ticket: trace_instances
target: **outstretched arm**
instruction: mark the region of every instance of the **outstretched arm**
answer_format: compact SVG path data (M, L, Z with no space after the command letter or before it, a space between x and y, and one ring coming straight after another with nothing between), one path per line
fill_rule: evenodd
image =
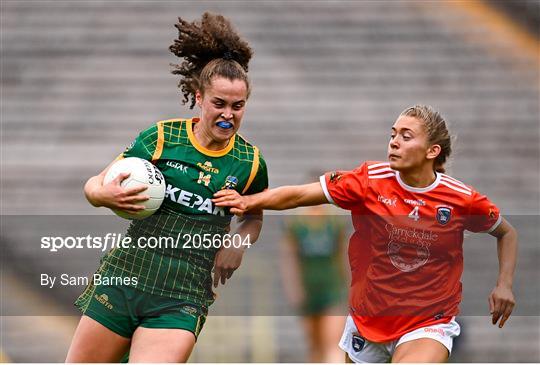
M301 206L307 206L318 205L328 203L320 183L316 182L310 184L290 186L284 186L272 189L253 195L241 196L234 190L222 190L216 193L213 200L217 206L227 207L231 207L231 213L239 215L242 215L250 211L263 209L278 210L283 210L295 208Z
M506 321L510 316L515 305L515 300L512 291L513 277L516 264L518 243L516 230L504 218L501 224L490 234L497 238L499 266L499 273L496 286L488 297L491 315L492 313L492 323L495 325L500 318L499 328L503 327Z

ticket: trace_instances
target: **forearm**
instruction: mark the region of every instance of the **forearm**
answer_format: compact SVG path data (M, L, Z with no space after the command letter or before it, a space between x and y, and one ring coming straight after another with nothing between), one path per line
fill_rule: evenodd
M517 235L516 231L512 229L507 232L502 236L497 239L499 266L499 273L497 281L497 285L504 285L508 287L512 287L513 279L517 258Z
M286 186L270 189L254 195L247 196L249 210L256 209L260 209L283 210L295 208L301 206L319 205L327 202L321 187L319 183L313 183L304 185Z
M243 242L246 238L250 244L254 243L258 240L260 232L262 228L263 221L263 217L262 212L250 215L239 219L239 223L235 233L241 237L241 242Z

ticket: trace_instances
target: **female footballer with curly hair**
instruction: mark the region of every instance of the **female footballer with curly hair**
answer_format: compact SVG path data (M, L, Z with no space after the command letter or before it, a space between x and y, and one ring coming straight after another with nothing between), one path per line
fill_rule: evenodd
M251 194L263 191L268 185L266 165L257 148L238 135L250 90L250 84L247 73L252 51L247 42L241 39L227 19L222 16L205 13L200 22L188 22L180 18L177 25L179 36L170 48L171 52L185 60L172 71L181 77L179 86L186 102L191 101L190 107L200 107L200 117L160 121L140 133L132 145L118 157L139 157L152 162L163 172L167 186L164 202L157 213L143 220L132 221L126 234L135 241L142 236L187 237L228 234L232 216L225 209L215 206L211 200L213 193L225 188ZM66 362L118 362L128 350L130 362L187 362L206 317L208 308L214 301L213 285L224 284L241 262L244 247L176 248L160 247L153 249L139 247L115 248L105 255L97 272L103 277L137 279L123 285L108 285L92 282L75 303L83 313L67 356ZM124 189L119 185L129 174L123 174L108 184L102 183L109 166L98 175L89 179L84 189L88 201L95 207L101 206L133 213L144 209L139 203L147 199L143 188ZM262 211L248 219L241 219L235 234L243 240L250 239L252 244L257 238L262 225Z

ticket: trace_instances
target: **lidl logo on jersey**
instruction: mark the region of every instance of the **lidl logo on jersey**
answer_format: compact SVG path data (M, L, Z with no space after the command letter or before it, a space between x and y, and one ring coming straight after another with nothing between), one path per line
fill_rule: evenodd
M436 218L438 222L442 225L445 225L450 221L451 217L451 209L448 207L438 207L437 209Z
M198 161L197 165L199 168L207 172L212 172L210 173L218 174L219 173L219 169L213 167L211 162L209 161L207 161L203 164L199 162Z
M102 294L98 296L99 295L95 294L94 297L98 302L104 305L107 309L111 310L113 309L113 305L109 303L109 299L107 294Z
M180 204L189 208L215 215L225 216L224 208L215 206L210 198L206 198L206 199L199 195L173 186L168 183L165 192L165 197L176 203Z

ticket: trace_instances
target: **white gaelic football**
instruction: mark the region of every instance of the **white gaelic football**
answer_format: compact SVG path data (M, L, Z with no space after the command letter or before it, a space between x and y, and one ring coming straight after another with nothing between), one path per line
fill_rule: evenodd
M135 157L129 157L116 162L111 166L106 175L103 183L106 184L115 179L121 173L130 173L129 177L122 181L121 186L126 189L145 185L149 188L141 193L150 197L147 201L135 203L146 207L145 209L134 214L132 214L119 210L113 210L114 213L123 218L130 219L142 219L151 215L157 211L161 205L163 201L165 193L165 180L161 172L150 161Z

